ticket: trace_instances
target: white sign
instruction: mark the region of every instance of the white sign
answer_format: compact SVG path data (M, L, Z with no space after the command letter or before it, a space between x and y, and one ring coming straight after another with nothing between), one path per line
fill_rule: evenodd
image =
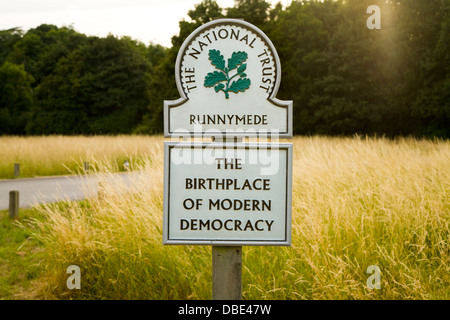
M231 19L219 19L208 23L195 30L185 41L179 51L176 62L175 75L178 90L181 96L177 101L164 101L164 125L166 137L179 136L216 136L220 135L253 137L263 135L292 138L292 101L281 101L276 98L281 78L281 68L278 55L272 43L261 30L243 20Z
M163 244L242 245L290 245L291 241L292 144L253 144L245 143L233 144L211 143L165 142L164 207Z

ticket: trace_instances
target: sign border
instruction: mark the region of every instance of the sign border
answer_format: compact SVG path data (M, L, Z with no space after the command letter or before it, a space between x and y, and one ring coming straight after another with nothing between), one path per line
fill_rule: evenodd
M164 142L164 183L163 206L163 245L202 245L225 246L291 246L292 218L292 175L293 153L293 143L269 143L265 144L255 143L236 143L204 142ZM188 148L227 148L266 149L286 149L286 201L285 224L285 235L284 240L226 240L217 239L209 240L201 239L197 240L189 239L169 239L169 221L170 209L169 205L170 197L170 149L175 147Z
M164 122L164 137L215 137L219 136L228 137L258 137L261 135L268 137L277 136L281 138L293 138L293 100L280 100L276 98L281 80L281 63L277 52L272 42L265 34L262 30L250 23L240 19L225 18L223 19L217 19L204 24L193 31L185 40L180 48L176 59L175 70L175 77L177 89L181 97L176 100L164 100L163 112ZM271 50L275 60L276 70L276 80L275 85L270 96L266 99L276 107L287 108L287 113L286 117L287 125L287 130L284 132L280 132L273 128L274 133L267 129L263 134L256 131L251 129L249 133L241 132L230 133L226 131L214 131L208 130L200 132L183 130L179 132L175 133L170 129L170 110L171 108L180 106L189 100L183 89L181 82L181 61L186 50L195 37L206 29L221 24L232 24L245 27L253 31L265 41Z

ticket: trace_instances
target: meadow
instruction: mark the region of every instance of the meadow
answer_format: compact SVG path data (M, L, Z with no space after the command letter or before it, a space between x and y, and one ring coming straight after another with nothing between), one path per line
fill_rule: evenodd
M243 247L243 299L450 299L450 142L441 140L421 140L410 138L391 139L358 137L335 138L317 137L294 137L292 232L292 245L288 247ZM130 190L117 181L102 184L102 196L78 202L63 202L35 207L24 217L7 226L20 232L14 251L22 251L21 240L38 255L29 268L33 278L27 285L27 299L211 299L211 246L162 246L163 169L163 138L159 136L113 137L54 137L42 138L0 138L0 147L16 148L14 153L2 154L1 165L6 161L12 163L18 159L30 166L46 168L33 176L46 174L62 164L73 172L81 172L81 165L85 158L96 164L92 174L109 174L121 169L117 166L125 158L132 158L132 170L141 172L134 182L135 188ZM69 290L66 285L67 269L72 264L81 268L81 290ZM381 272L379 289L371 289L368 270L369 266L377 266ZM8 258L2 257L0 270L7 270ZM17 139L21 146L16 146L7 139ZM14 265L23 266L15 260Z
M90 137L82 136L67 136L56 135L47 137L37 136L33 137L13 136L0 137L0 179L14 178L14 163L20 164L20 177L52 176L84 173L84 163L87 162L94 171L104 170L123 171L123 164L125 160L129 161L131 166L138 164L140 158L146 155L160 139L155 137L143 136L94 136ZM98 168L106 163L108 167Z

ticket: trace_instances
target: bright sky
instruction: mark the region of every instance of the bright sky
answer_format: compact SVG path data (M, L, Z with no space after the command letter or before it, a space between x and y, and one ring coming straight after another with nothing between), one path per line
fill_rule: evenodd
M72 25L76 31L89 35L104 37L110 33L117 36L129 36L146 44L150 42L157 43L169 47L171 46L170 38L179 32L178 22L183 19L188 19L187 12L202 0L0 0L0 30L9 29L15 27L20 27L25 31L38 26L43 23L53 24L59 27ZM216 0L220 7L225 8L233 6L235 0ZM269 2L274 4L280 2L285 5L291 2L290 0L270 0Z

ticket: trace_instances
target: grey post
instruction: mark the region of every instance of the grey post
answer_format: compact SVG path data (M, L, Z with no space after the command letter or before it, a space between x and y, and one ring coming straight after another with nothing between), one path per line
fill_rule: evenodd
M242 246L212 246L212 292L213 300L241 300L242 292Z
M99 200L103 200L105 195L104 183L101 181L99 181L97 187L97 197Z
M9 214L10 218L18 218L19 210L19 191L14 190L9 192Z
M85 173L88 173L89 171L89 162L84 162L84 169Z
M19 177L20 175L20 165L19 163L15 163L14 166L14 177Z

